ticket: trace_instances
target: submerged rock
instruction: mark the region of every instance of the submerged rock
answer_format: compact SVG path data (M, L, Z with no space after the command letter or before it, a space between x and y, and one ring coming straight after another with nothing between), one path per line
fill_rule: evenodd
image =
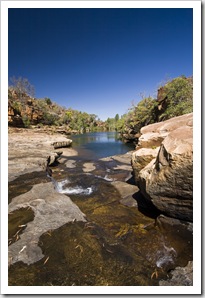
M83 172L85 172L85 173L94 171L96 168L96 167L93 162L86 162L88 163L84 163L83 166Z
M28 223L19 240L9 246L9 259L11 264L21 261L27 264L31 264L36 262L44 257L42 253L41 249L38 245L39 238L42 234L58 228L69 222L78 221L86 221L84 213L74 204L68 196L56 192L52 183L45 183L34 185L30 191L14 198L13 199L8 208L10 213L21 208L31 208L34 213L34 220Z
M122 181L115 181L110 183L119 191L120 195L122 198L120 201L120 203L126 206L133 207L137 207L137 201L133 198L133 194L137 192L139 190L137 186L136 185L132 185Z
M165 280L161 280L159 283L160 286L193 286L193 262L191 261L189 261L186 267L177 267L173 270L171 271L171 275L172 275L171 279Z
M155 206L161 211L171 217L177 218L189 221L193 221L193 132L192 113L170 119L164 122L149 125L141 129L142 135L139 140L140 146L132 155L132 164L135 176L135 180L141 191L146 198L150 199ZM158 149L160 139L164 139ZM144 145L149 147L145 149L140 147Z

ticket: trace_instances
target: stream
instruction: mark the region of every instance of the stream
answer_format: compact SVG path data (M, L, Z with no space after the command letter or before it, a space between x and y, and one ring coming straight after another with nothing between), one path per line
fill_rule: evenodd
M61 156L60 163L52 168L52 176L47 175L46 172L35 172L20 176L15 180L9 183L9 202L18 195L24 194L31 190L33 185L40 183L45 183L45 188L48 183L52 182L55 191L69 197L85 215L85 221L76 221L68 222L58 228L49 230L40 236L37 244L43 253L43 258L34 263L29 264L19 261L9 265L9 285L36 286L158 286L160 280L165 280L170 277L171 270L178 266L186 266L189 260L192 260L192 232L188 223L181 221L172 225L158 222L157 218L161 213L144 199L134 184L130 162L131 152L133 148L119 141L115 133L93 133L79 136L73 136L73 148L77 150L79 154L73 157ZM26 231L28 223L33 221L35 216L32 208L21 208L9 214L9 246L15 245Z

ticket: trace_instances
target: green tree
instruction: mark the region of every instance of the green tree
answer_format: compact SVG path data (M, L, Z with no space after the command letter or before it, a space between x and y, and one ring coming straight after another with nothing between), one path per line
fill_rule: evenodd
M116 122L119 121L119 114L116 114L115 116L115 120Z
M27 115L23 115L22 118L23 123L25 128L29 128L30 126L30 121Z
M161 112L161 114L159 118L160 121L168 119L173 117L178 116L185 114L190 113L193 111L193 83L192 78L186 78L185 76L181 76L170 81L162 88L163 92L162 93L162 98L164 98L164 103L165 101L164 107Z
M43 114L43 124L48 125L56 125L58 120L59 120L59 115L58 115L54 113L50 113L46 111Z
M109 116L105 122L106 129L109 131L114 131L116 128L116 123L115 118L109 118Z
M50 106L52 103L51 99L47 97L45 97L45 100L46 104Z
M156 114L158 104L156 100L157 99L155 99L151 97L146 97L141 100L137 105L133 105L132 107L127 114L123 115L121 122L121 127L120 132L122 136L126 136L126 138L133 139L135 135L139 133L141 128L142 127L149 124L153 123L157 121L157 112Z
M139 132L140 128L143 126L156 122L156 118L157 102L154 98L150 97L146 97L141 100L136 106L134 104L133 106L130 110L126 116L124 122L126 127L127 126L136 132L136 133Z

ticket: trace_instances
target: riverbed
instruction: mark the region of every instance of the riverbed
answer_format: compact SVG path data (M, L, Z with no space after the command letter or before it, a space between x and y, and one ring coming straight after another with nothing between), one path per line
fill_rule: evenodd
M122 149L122 143L113 134L106 138L105 134L99 135L94 139L87 140L92 136L85 135L83 142L78 135L73 138L73 149L69 151L64 150L59 163L51 167L53 176L49 177L44 169L39 167L38 171L30 171L17 176L9 182L9 285L16 286L139 286L158 286L160 281L169 279L171 270L178 266L186 266L188 261L192 259L192 233L190 225L185 222L174 222L172 226L164 221L158 221L159 211L143 198L133 180L130 161L133 148ZM115 147L117 143L121 148L116 154L104 153L98 153L96 148L109 147L109 143ZM72 217L67 204L70 199L74 209L77 215ZM46 157L47 151L42 140L41 146ZM53 140L55 136L51 135L48 140ZM26 149L26 134L25 133L24 143ZM31 139L36 141L34 134ZM90 146L93 141L94 147ZM62 136L57 136L62 140Z

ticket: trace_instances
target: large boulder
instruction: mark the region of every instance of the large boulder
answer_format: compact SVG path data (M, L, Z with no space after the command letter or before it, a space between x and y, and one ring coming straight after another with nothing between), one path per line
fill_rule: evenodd
M145 197L152 201L152 202L157 208L168 216L185 220L192 221L193 217L193 124L192 113L170 119L160 123L149 125L141 129L142 135L139 140L140 145L133 154L132 159L132 164L136 183ZM144 148L144 156L142 149L143 144L149 148ZM159 147L159 139L163 139Z

